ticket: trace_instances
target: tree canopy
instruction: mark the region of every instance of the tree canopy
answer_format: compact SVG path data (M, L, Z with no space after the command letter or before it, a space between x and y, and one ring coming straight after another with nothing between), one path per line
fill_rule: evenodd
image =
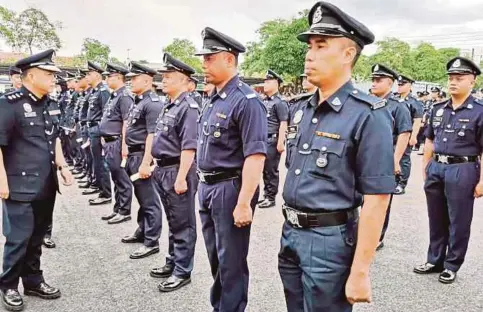
M85 38L83 42L82 47L81 53L83 58L87 61L91 61L103 66L109 61L109 57L111 50L108 45L103 43L96 39L90 38Z
M172 56L188 65L194 69L198 73L202 71L201 61L198 57L194 56L195 52L196 52L196 48L193 42L187 39L183 39L175 38L170 44L163 48L163 53L168 53Z

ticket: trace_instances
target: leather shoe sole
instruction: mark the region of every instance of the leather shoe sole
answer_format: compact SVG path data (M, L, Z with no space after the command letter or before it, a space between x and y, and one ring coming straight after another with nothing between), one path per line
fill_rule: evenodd
M112 213L112 214L105 216L101 217L101 220L106 221L107 221L113 218L117 215L116 213Z
M175 270L173 269L174 270L164 272L162 273L155 273L151 271L150 274L151 277L156 278L167 278L171 276L173 271Z
M117 224L118 224L129 221L132 219L131 216L126 216L121 219L112 220L112 219L107 222L107 223L112 225Z
M51 294L47 294L41 293L35 290L27 289L26 290L25 288L24 293L26 296L35 296L39 297L43 299L48 299L48 300L60 298L61 297L61 293L62 292L58 291L55 293Z
M137 255L130 254L132 255L128 256L131 258L129 259L140 259L145 258L149 256L160 252L159 248L155 248L143 254Z
M106 200L92 201L90 199L89 204L89 205L93 206L109 204L113 202L112 201L111 199L104 199Z
M5 302L4 298L2 298L2 304L7 311L21 311L23 310L25 305L24 304L17 306L11 305Z
M134 238L130 237L128 238L122 238L121 241L123 243L143 243L144 241L144 239L138 238Z
M275 207L276 205L276 203L274 202L269 202L271 203L264 204L260 204L259 203L258 208L263 209L272 208L270 207Z
M173 287L166 288L161 285L163 284L159 284L158 287L159 291L162 292L171 292L177 290L190 283L191 283L191 278L188 278L179 283L177 286Z
M43 242L43 245L47 248L52 249L56 247L56 244L53 242L48 242L50 243Z
M430 269L425 271L424 270L420 270L416 268L413 268L413 272L417 274L425 275L429 274L440 273L445 269L438 267L434 267Z

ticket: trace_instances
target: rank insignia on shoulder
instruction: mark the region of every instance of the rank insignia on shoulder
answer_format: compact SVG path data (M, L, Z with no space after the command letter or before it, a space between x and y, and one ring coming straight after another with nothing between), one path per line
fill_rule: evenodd
M329 133L325 132L317 131L315 132L317 136L320 136L329 138L333 139L338 140L340 139L340 135L338 134Z
M380 101L376 103L373 104L372 109L374 110L382 108L386 106L387 102L386 100L381 100L383 101Z
M216 113L216 116L222 119L227 119L227 116L224 114L220 113Z

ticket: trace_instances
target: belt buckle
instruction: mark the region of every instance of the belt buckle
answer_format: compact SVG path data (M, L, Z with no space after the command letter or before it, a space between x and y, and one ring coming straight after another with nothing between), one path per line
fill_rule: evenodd
M198 172L198 176L200 181L203 183L207 183L204 175L202 172Z
M448 158L450 158L446 155L439 155L438 157L438 161L443 164L449 164Z
M297 228L301 228L301 226L298 219L298 214L293 210L289 208L287 208L285 209L287 217L287 221L294 227Z

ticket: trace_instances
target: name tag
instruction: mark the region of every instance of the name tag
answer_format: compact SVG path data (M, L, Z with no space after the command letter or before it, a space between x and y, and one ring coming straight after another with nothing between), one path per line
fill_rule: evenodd
M36 117L37 116L36 112L25 112L24 114L26 118Z
M287 139L295 139L298 131L298 126L294 125L296 126L289 126L287 130Z
M318 136L327 137L333 139L339 140L340 139L340 135L339 134L335 134L324 132L316 131L316 135Z
M221 113L216 113L216 116L222 119L227 119L227 116Z
M471 121L468 119L459 119L458 121L463 123L467 123Z
M53 110L49 111L49 113L51 116L56 115L57 115L61 114L60 110L56 109L58 110Z

